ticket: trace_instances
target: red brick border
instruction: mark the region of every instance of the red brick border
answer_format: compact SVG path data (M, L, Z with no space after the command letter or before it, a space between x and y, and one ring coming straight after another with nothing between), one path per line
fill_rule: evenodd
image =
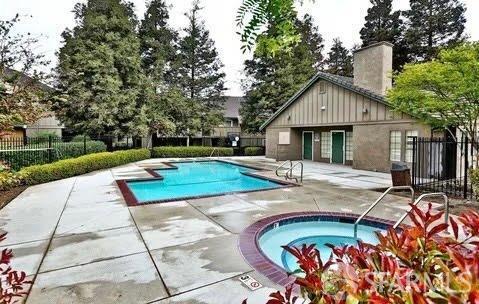
M243 191L224 192L216 194L182 197L177 197L177 198L143 202L139 202L131 190L128 186L127 182L144 181L152 181L165 179L164 177L155 171L162 170L174 170L179 168L173 164L178 163L194 162L192 161L177 161L175 162L162 162L169 167L155 168L148 168L143 169L150 174L153 178L123 179L115 180L128 206L132 207L141 205L172 202L192 199L196 199L220 196L232 194L277 190L283 188L301 186L291 182L279 180L262 176L249 172L241 172L242 174L256 178L266 180L283 186L282 187L270 189L263 189ZM223 160L198 160L197 162L206 162L215 161L252 169L259 171L268 171L267 169L234 163Z
M300 217L312 217L316 216L323 217L332 217L356 220L360 215L350 213L330 212L295 212L293 213L281 214L261 219L248 227L240 234L238 244L239 249L244 258L250 266L268 278L273 282L282 286L287 286L295 282L295 277L289 275L284 269L277 265L264 254L259 246L259 239L262 233L266 228L275 223L284 220ZM393 221L367 216L364 219L364 220L389 226L395 225Z

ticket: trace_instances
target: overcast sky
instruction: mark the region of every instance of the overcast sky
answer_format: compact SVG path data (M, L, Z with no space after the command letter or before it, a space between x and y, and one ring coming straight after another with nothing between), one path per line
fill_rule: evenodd
M43 35L41 50L52 62L53 67L56 61L55 54L61 45L61 39L60 35L65 28L74 26L72 10L77 0L0 0L0 19L12 18L17 13L24 15L32 15L32 18L25 18L23 24L19 27L19 31L30 32L35 35ZM243 0L202 0L201 3L204 8L202 12L203 17L219 52L227 77L228 95L242 95L240 83L242 76L242 63L250 55L241 53L239 37L235 34L237 30L234 22L236 11ZM325 40L327 49L331 44L332 40L338 36L349 48L360 42L359 32L364 22L364 18L370 4L369 0L316 0L312 2L306 0L304 5L299 8L300 14L308 13L312 14ZM467 25L466 30L473 40L479 40L479 0L463 0L467 7ZM185 27L186 19L184 13L191 5L192 0L166 0L171 6L171 25L176 28ZM133 0L138 16L142 18L145 8L145 0ZM407 9L409 0L394 0L394 9Z

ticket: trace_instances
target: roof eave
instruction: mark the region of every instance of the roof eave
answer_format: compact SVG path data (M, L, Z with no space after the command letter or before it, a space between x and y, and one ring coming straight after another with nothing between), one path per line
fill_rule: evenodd
M306 91L315 83L320 79L323 79L348 90L349 90L383 104L389 106L384 98L379 98L373 95L367 94L353 87L345 85L345 84L339 81L335 81L322 76L321 72L317 74L302 88L282 106L266 121L260 126L259 130L262 131L288 107L293 103Z

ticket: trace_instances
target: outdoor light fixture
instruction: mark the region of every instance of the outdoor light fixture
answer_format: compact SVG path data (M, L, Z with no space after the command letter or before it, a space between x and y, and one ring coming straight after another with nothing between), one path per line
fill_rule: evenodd
M326 110L326 106L322 106L321 109L321 111L325 111Z
M368 113L368 109L367 108L363 108L363 112L362 110L363 114L367 114Z
M287 120L290 120L291 119L291 115L288 115Z

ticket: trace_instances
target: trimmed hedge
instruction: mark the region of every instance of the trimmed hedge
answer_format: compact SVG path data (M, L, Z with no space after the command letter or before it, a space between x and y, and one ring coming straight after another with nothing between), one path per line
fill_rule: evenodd
M38 165L27 167L21 170L20 173L23 177L26 184L31 185L43 183L75 176L102 169L105 169L122 165L150 158L150 151L147 149L137 149L135 150L130 150L111 152L106 152L91 154L75 158L58 161L50 164Z
M256 156L265 155L265 151L263 147L246 147L244 150L244 155L247 156Z
M183 146L173 147L167 146L159 147L153 148L152 153L152 158L172 158L195 157L209 157L212 153L215 148L214 147L194 146L187 147ZM216 148L216 151L214 152L214 156L233 156L234 154L233 148L223 148Z

